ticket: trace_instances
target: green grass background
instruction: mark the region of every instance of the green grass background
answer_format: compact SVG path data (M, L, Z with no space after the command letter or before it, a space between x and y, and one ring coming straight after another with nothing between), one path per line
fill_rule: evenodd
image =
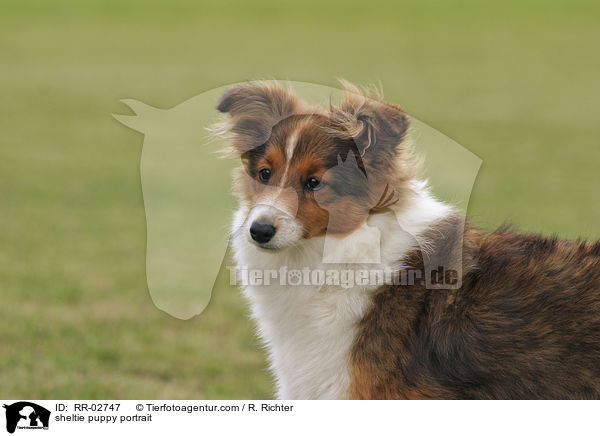
M76 0L34 1L2 0L0 12L0 398L266 398L274 394L262 351L253 335L243 300L234 290L220 286L206 312L191 321L177 321L153 307L145 282L145 223L139 173L142 137L111 119L111 113L125 113L121 98L134 98L165 109L211 88L249 79L278 78L337 86L337 76L361 84L381 81L387 98L480 156L484 161L468 208L471 215L487 229L509 219L521 228L569 237L600 238L599 164L600 68L600 3L593 1L445 1L375 2L267 1L241 2ZM228 197L229 186L204 186Z

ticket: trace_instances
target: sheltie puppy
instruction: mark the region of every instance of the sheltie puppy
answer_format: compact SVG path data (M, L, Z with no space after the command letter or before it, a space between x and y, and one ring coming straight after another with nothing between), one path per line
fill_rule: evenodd
M410 119L401 108L347 84L340 104L317 108L306 104L290 90L273 83L250 83L230 87L219 100L216 109L225 115L219 132L228 142L228 152L243 163L234 176L234 190L240 202L233 221L231 245L238 271L244 270L259 281L243 283L243 291L268 352L280 399L600 399L600 243L565 241L533 234L519 234L503 228L487 235L469 225L453 207L435 199L420 174L407 137ZM365 280L364 270L391 271L394 277L413 272L407 281ZM430 278L441 264L451 272L448 286L436 287ZM340 283L341 274L354 273L354 281Z

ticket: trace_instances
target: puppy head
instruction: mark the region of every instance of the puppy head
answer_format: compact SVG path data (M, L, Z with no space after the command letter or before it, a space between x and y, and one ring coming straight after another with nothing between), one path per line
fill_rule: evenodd
M379 212L402 199L407 181L414 175L405 140L410 120L400 108L362 94L355 88L346 83L344 97L339 105L326 108L309 107L290 91L274 84L248 84L233 87L223 95L216 108L229 116L222 131L228 141L228 153L241 159L243 164L236 174L233 190L250 213L240 231L246 233L249 240L264 249L281 249L297 244L302 240L325 235L337 237L350 233L363 224L370 214Z

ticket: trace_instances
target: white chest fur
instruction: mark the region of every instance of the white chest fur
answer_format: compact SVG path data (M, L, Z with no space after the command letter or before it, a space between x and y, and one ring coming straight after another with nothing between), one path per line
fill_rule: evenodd
M350 382L349 362L351 349L357 332L357 325L369 307L371 293L378 287L373 285L333 286L306 285L302 286L283 284L274 279L269 286L264 284L244 287L243 292L250 303L252 315L258 326L258 333L267 346L271 368L276 379L279 399L347 399ZM356 246L366 247L370 244L380 244L381 262L377 268L399 267L404 255L416 246L415 239L432 223L450 212L451 208L434 200L421 185L415 185L417 194L402 211L373 217L368 223L381 231L381 240L374 239L372 230L364 226L345 238L337 240L338 249L349 252ZM259 270L278 270L282 267L299 270L306 268L325 271L333 269L365 269L365 264L335 264L323 263L323 249L326 238L315 238L305 241L301 247L293 247L279 252L265 252L250 242L244 230L244 224L248 211L243 208L236 213L233 226L232 246L237 267Z

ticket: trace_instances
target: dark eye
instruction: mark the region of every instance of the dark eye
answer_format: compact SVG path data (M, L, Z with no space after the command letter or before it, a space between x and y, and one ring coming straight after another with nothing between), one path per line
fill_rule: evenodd
M271 172L270 170L265 168L266 169L262 169L258 172L258 176L261 182L262 181L263 183L267 183L270 178L271 174Z
M317 191L323 188L324 187L324 183L320 181L316 178L315 177L311 177L306 181L305 186L307 190L313 191Z

